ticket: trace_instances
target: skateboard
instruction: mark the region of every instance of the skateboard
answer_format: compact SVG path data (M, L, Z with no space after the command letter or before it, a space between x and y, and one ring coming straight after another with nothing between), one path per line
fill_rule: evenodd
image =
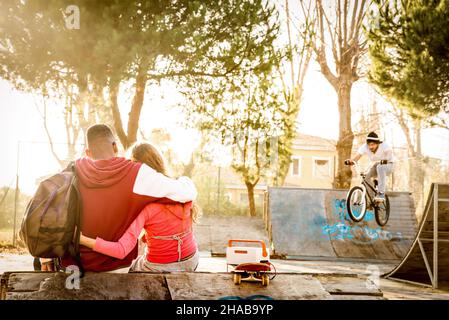
M263 286L268 286L270 279L269 275L271 272L271 266L269 262L265 263L264 261L259 263L244 263L237 265L233 271L232 270L233 276L234 284L239 285L242 281L255 282L261 282Z

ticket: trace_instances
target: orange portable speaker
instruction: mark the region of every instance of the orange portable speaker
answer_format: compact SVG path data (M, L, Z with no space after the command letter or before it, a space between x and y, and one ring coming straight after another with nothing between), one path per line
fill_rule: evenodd
M228 245L226 249L226 259L228 265L238 265L244 263L259 263L263 261L269 261L269 253L263 240L258 240L234 239L228 240ZM260 244L260 246L234 246L235 242L240 244L245 243Z

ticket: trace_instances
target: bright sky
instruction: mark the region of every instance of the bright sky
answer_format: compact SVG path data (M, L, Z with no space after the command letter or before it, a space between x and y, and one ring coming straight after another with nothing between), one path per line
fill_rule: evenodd
M36 187L35 183L38 178L49 174L58 170L58 164L51 154L44 128L42 119L35 104L35 99L32 95L16 91L5 81L0 79L0 147L2 151L2 156L0 162L0 186L7 186L14 187L16 171L18 166L20 186L25 193L32 193ZM180 125L183 115L175 106L181 99L179 94L170 87L150 87L147 93L141 120L141 128L147 134L154 128L164 128L171 134L173 141L170 147L178 154L180 159L188 160L190 153L199 141L199 134L193 130L185 130ZM319 71L318 65L312 60L306 80L304 97L299 116L299 130L303 133L337 140L338 136L338 121L337 100L336 93ZM449 159L449 132L436 129L431 129L424 132L423 145L424 152L431 156ZM366 83L360 81L353 87L352 100L353 108L360 110L369 105L372 97L372 91ZM65 142L65 132L57 113L50 113L51 131L55 142ZM403 145L405 140L399 127L391 122L386 138L397 146ZM379 101L379 111L385 110L387 106L385 102ZM120 101L123 105L128 106L130 101ZM19 140L20 144L19 162L17 162ZM128 110L124 109L122 113L127 114ZM41 143L29 143L29 141L39 142ZM64 149L60 144L62 154Z

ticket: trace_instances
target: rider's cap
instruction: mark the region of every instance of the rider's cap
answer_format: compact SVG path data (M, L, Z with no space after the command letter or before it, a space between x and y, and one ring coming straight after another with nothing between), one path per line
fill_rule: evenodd
M377 134L374 132L370 132L367 137L366 140L367 143L374 142L381 143L381 141Z

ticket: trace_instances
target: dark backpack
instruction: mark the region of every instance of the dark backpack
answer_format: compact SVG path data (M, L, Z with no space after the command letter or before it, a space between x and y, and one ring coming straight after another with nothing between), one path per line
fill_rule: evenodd
M25 243L31 255L42 258L53 258L72 257L77 263L83 273L80 257L79 246L82 209L81 202L81 197L78 188L75 166L72 162L63 172L54 175L41 182L34 196L28 204L22 222L20 232L20 237Z

